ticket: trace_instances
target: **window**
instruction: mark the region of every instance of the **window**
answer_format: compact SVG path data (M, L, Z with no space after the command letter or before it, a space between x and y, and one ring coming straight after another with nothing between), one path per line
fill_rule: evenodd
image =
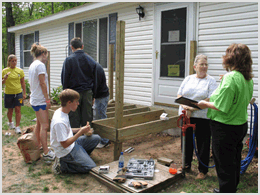
M30 53L31 46L34 42L34 33L30 34L24 35L23 53L24 55L24 67L29 67L32 62L33 62L33 58Z
M104 18L96 19L84 21L82 24L82 29L81 27L81 23L76 23L75 32L76 37L81 37L84 45L84 51L88 54L104 68L107 68L108 58L108 18L106 17Z
M102 18L104 19L100 19L99 26L99 62L103 67L107 67L107 49L108 51L107 47L108 37L107 39L108 33L108 27L107 29L108 23L108 19L106 18Z
M31 45L35 42L39 42L39 31L35 31L34 33L26 34L25 35L21 34L20 37L20 68L29 67L32 62L33 62L33 58L30 53Z
M96 20L91 20L83 22L83 35L84 51L88 54L96 61L97 61L97 20L95 19Z
M186 43L186 25L187 21L186 17L187 13L187 8L182 8L176 9L171 10L163 11L161 17L161 54L160 73L160 77L174 77L185 78L185 65Z

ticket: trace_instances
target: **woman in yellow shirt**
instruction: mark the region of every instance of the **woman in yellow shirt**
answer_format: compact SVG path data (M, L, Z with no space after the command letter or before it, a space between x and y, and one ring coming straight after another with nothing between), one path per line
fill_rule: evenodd
M7 65L8 67L2 70L2 85L5 84L4 97L4 105L8 110L7 115L9 122L8 124L10 129L15 129L15 133L20 134L21 134L21 131L19 125L20 125L21 115L21 106L23 106L23 101L26 97L25 83L24 78L24 71L21 69L16 67L17 63L17 59L15 55L13 54L12 54L8 56ZM13 110L15 107L16 128L14 125L12 121Z

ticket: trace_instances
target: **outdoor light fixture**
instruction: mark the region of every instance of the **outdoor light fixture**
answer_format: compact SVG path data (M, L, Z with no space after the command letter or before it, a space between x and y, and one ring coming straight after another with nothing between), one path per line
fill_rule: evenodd
M136 8L136 12L139 16L139 22L141 19L142 18L146 15L145 14L143 11L145 9L139 5L139 6L140 7Z

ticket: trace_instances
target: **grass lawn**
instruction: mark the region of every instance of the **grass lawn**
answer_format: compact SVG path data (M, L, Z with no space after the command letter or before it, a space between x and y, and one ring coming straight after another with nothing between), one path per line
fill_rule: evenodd
M84 183L85 178L92 178L88 175L82 175L78 174L72 175L64 175L53 177L51 171L51 167L48 166L38 161L38 162L31 164L22 163L20 169L26 168L26 178L29 178L33 181L38 181L37 185L32 182L30 185L23 181L18 185L19 182L12 185L6 192L15 192L14 188L20 191L16 191L21 193L21 186L27 189L27 192L41 191L42 192L56 192L60 191L62 187L69 188L70 193L74 187L79 188L84 192L90 191L87 189L93 187L87 182L86 186ZM197 173L186 173L186 177L180 180L166 189L159 192L176 193L182 192L191 193L212 193L214 188L218 188L218 181L215 168L211 168L206 179L201 181L195 180ZM237 193L258 193L258 158L254 157L246 172L241 175ZM5 161L9 163L17 160L16 156L19 155L19 161L22 157L16 145L17 139L20 135L5 136L2 132L2 142L3 152L11 149L15 147L17 151L8 154L8 158L2 161L3 165L7 166ZM21 110L22 116L20 125L21 129L28 126L34 125L37 123L32 120L36 117L35 113L31 107L22 106ZM2 99L2 129L7 130L8 128L7 109L4 108L4 104ZM2 175L2 178L4 182L16 172L16 167L11 167L7 173ZM197 157L195 158L192 163L192 169L197 171L198 163ZM244 159L248 153L248 149L245 145L242 152L243 155L242 159ZM75 185L73 182L78 180L82 180L83 184L79 184ZM52 178L56 178L55 182L52 186L49 180ZM13 113L13 121L15 125L15 113ZM210 166L214 164L212 160ZM98 182L97 186L102 186ZM92 183L96 182L94 178ZM81 177L84 177L83 181Z
M33 121L32 120L37 117L36 116L34 111L32 107L24 106L22 106L21 109L21 115L20 128L23 129L23 127L29 126L31 125L35 125L36 123L37 122ZM8 109L4 108L4 101L2 98L2 129L8 129L8 125L7 122L9 122L7 117L7 113ZM13 110L13 115L12 120L14 123L14 125L16 125L15 118L15 110Z

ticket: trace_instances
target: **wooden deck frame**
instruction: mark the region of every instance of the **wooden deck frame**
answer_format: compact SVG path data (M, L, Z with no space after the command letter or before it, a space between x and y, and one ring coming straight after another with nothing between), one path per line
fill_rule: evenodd
M95 133L114 142L114 160L118 160L120 153L122 150L122 143L127 140L142 136L148 135L151 133L157 133L172 128L177 127L177 120L179 117L177 111L172 110L167 110L154 107L150 107L138 105L128 104L123 102L124 83L124 51L125 43L124 45L125 35L125 22L121 21L117 21L116 60L116 77L115 82L116 86L115 95L115 102L108 105L107 112L108 117L104 119L92 121L92 125ZM168 113L169 120L160 120L160 115L165 112ZM51 119L53 114L57 108L50 108L49 113ZM110 84L110 93L113 91L111 82ZM110 72L109 77L114 77L112 73ZM113 62L111 59L110 69L111 69ZM114 47L109 47L110 51ZM111 78L108 80L112 81Z
M153 107L148 107L136 105L137 108L124 110L122 121L122 127L115 130L115 117L111 117L106 119L96 120L92 122L95 133L99 134L102 137L109 139L114 142L121 143L127 140L151 134L152 133L158 133L164 130L170 129L176 127L177 127L177 120L179 117L177 111L169 110L162 109ZM165 112L168 113L169 120L160 120L160 115Z
M114 160L118 160L119 157L122 150L122 142L126 140L135 138L137 137L159 132L176 127L176 122L178 118L178 114L176 113L168 115L169 120L163 121L160 120L160 115L166 110L160 109L156 109L152 107L147 108L134 105L128 105L124 104L124 65L125 43L125 21L117 21L116 28L116 65L115 88L115 103L108 106L107 111L108 118L100 120L92 121L92 125L94 129L95 133L99 134L102 137L107 138L114 142ZM111 45L109 48L110 59L109 66L111 72L109 74L109 83L110 93L113 93L112 86L113 77L112 70L112 51L113 47Z

